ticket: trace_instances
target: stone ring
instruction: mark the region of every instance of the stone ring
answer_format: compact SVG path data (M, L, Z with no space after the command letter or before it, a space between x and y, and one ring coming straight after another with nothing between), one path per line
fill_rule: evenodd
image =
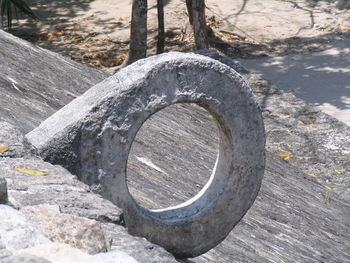
M139 61L121 70L116 74L95 86L56 113L27 135L30 142L36 146L43 157L49 162L63 165L85 182L91 185L99 184L103 196L124 209L126 226L131 234L145 237L152 242L160 245L178 257L192 257L200 255L220 243L240 220L252 205L258 193L264 172L265 162L265 134L261 112L251 91L240 75L231 68L215 60L200 55L171 52ZM213 172L207 184L196 196L180 205L159 210L148 210L137 204L129 192L126 181L126 172L129 150L138 131L149 117L160 110L175 103L195 103L207 110L219 124L219 152Z

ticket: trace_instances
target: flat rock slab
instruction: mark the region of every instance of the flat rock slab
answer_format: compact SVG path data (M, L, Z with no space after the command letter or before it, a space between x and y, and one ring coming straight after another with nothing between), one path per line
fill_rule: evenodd
M39 159L7 158L0 158L0 174L5 177L8 183L9 201L18 208L43 204L58 205L61 212L67 213L98 220L119 223L122 210L117 207L108 201L91 192L88 186L77 179L76 176L72 175L65 169L59 166L54 166ZM45 174L30 174L30 171L34 171L45 172ZM18 169L27 169L23 172L19 171ZM25 172L29 169L29 173Z
M49 239L43 235L35 225L27 221L24 216L20 212L13 208L6 205L0 205L0 234L3 244L5 244L7 249L13 252L17 250L23 249L46 243L50 243Z
M105 78L105 74L99 72L92 68L79 64L52 52L38 47L1 30L0 31L0 85L1 89L0 106L0 120L8 122L20 128L23 132L28 132L40 124L40 120L52 114L67 103L98 82Z

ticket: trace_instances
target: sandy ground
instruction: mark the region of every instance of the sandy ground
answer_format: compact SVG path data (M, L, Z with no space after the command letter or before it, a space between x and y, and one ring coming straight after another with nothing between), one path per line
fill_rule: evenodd
M239 59L247 68L261 72L273 84L284 90L294 90L296 95L312 103L350 125L349 62L350 55L348 50L350 35L350 1L343 0L221 0L207 0L207 20L214 33L211 45L231 57ZM13 33L18 35L43 47L68 56L77 61L105 69L110 68L110 72L124 61L128 48L129 30L131 7L131 0L73 0L67 1L37 0L32 5L40 19L39 23L22 19L15 25ZM165 19L167 33L166 50L193 50L193 37L189 26L184 0L166 0ZM149 55L155 54L156 33L157 25L155 0L149 0Z

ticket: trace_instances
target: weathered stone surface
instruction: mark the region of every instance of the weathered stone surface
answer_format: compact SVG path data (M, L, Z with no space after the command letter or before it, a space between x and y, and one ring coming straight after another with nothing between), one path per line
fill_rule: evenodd
M100 184L101 194L125 210L126 223L131 234L143 236L181 257L192 257L204 253L222 241L243 216L252 204L258 192L264 171L265 155L265 137L262 117L251 91L240 76L230 68L214 60L199 55L171 52L142 60L120 71L115 75L95 86L56 113L27 135L29 140L46 160L66 167L88 184ZM159 210L147 210L139 207L129 193L126 184L126 167L129 150L138 130L148 118L159 110L174 103L197 103L207 109L217 121L219 129L220 144L218 157L212 177L205 187L197 196L180 206Z
M6 151L0 151L0 157L21 157L28 156L36 154L36 150L35 149L27 140L23 135L24 134L12 125L6 122L0 121L0 146L4 146L8 148Z
M73 215L65 214L59 212L59 207L52 205L39 205L37 206L30 206L24 207L21 211L27 219L37 226L44 235L54 242L64 243L82 250L90 254L95 254L109 251L111 240L106 238L100 225L97 221L84 218Z
M110 251L112 252L105 253L101 253L90 257L86 263L138 263L138 261L137 261L126 253L122 251Z
M71 263L75 262L79 263L82 262L86 262L90 257L90 255L76 248L74 248L66 244L58 243L54 242L54 243L40 245L32 247L18 251L18 254L24 253L43 258L51 262L58 263Z
M44 49L38 47L30 43L5 32L0 29L0 87L1 91L0 102L0 120L8 122L18 127L24 132L28 132L37 126L43 119L52 114L67 103L98 82L105 78L105 74Z
M166 263L175 262L174 257L169 253L163 249L143 239L129 235L124 227L116 225L122 223L120 216L122 211L110 202L89 191L88 187L79 181L67 171L61 167L52 165L37 159L7 158L3 158L0 162L0 174L5 176L9 182L10 196L10 201L23 211L28 207L49 204L49 207L58 206L61 213L65 213L96 220L102 223L103 230L106 235L107 240L112 239L113 243L121 246L112 247L112 250L122 250L133 256L135 255L142 259L144 258L148 260L139 262L156 263L162 262ZM20 173L14 169L17 167L23 167L45 171L49 173L47 176L38 176ZM52 211L59 212L57 208ZM12 215L8 214L9 218Z
M6 248L13 251L30 247L45 243L49 243L51 241L43 235L41 233L33 224L28 223L22 214L18 211L8 206L4 205L0 205L0 233L1 239Z
M94 255L89 255L75 248L73 248L65 244L57 243L52 243L29 248L18 252L21 253L30 254L34 256L44 258L45 260L49 260L49 262L62 263L137 263L137 261L135 260L125 252L117 251L113 251L106 253L102 253Z
M76 179L76 176L72 175L65 169L59 166L54 166L39 159L27 158L0 158L0 175L6 178L8 184L9 200L12 204L20 208L27 206L33 206L43 204L59 205L61 213L65 213L97 220L98 221L120 223L122 210L114 205L110 202L91 192L88 186ZM36 170L48 172L48 175L33 175L20 172L15 168L23 168L32 170Z
M1 177L0 178L0 204L6 204L8 202L8 198L7 183L5 178Z
M103 223L102 227L106 234L113 237L111 250L123 251L133 257L137 262L144 263L170 263L176 262L175 258L171 254L161 247L151 243L144 238L132 236L129 234L126 228L109 223Z
M0 238L0 263L1 261L1 260L12 255L12 252L7 249L6 248L2 242L1 239L1 235Z
M33 255L22 253L24 254L19 255L15 255L8 257L7 257L2 260L1 259L1 263L51 263L51 262L43 258L34 256Z

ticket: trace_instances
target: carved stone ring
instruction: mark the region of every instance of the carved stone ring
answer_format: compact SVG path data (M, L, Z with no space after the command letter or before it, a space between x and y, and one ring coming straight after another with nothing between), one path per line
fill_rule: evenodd
M63 165L85 182L91 185L99 185L101 195L124 209L128 231L132 234L145 237L149 240L164 247L178 257L192 257L202 254L221 242L244 215L254 202L260 187L264 171L265 161L265 137L263 121L260 110L250 89L239 74L229 67L215 60L200 55L171 52L138 61L95 86L60 110L27 135L31 143L36 146L43 157L50 162ZM129 192L126 181L126 173L129 150L138 131L142 125L151 115L164 108L175 103L195 103L209 111L219 125L219 152L213 172L207 184L196 196L180 205L159 210L148 210L137 204Z

